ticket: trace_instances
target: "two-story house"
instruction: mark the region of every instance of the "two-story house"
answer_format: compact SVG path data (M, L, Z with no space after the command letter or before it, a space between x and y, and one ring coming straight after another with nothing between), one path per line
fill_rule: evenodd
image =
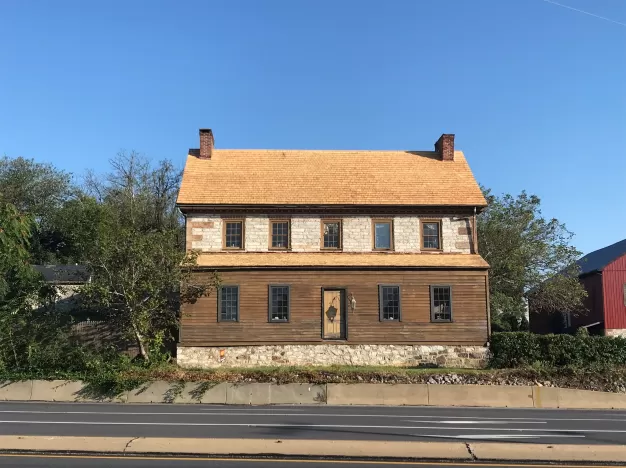
M189 151L177 203L186 220L187 248L200 251L196 275L218 270L222 283L218 293L183 306L177 363L186 367L359 364L480 366L484 361L489 332L487 263L477 253L476 216L487 204L462 152L454 150L454 135L444 133L435 145L435 151L216 150L212 130L200 130L200 148Z

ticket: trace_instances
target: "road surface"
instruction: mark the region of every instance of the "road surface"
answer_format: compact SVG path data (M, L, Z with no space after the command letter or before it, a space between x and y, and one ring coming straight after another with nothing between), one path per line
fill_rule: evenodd
M522 442L560 444L626 444L626 412L605 410L599 411L523 409L408 407L257 406L165 405L30 403L2 402L0 406L0 435L101 436L130 437L245 438L349 440L461 441Z
M538 467L535 465L480 464L476 463L466 464L446 464L411 462L394 462L324 461L304 461L260 460L238 460L174 459L157 459L151 458L129 459L98 457L48 457L26 456L0 456L0 465L4 468L84 468L205 468L363 468L390 468L409 467L430 468L468 468L468 465L473 467L500 468L510 468ZM567 465L557 465L561 468L568 468ZM570 468L580 468L580 466L571 466ZM547 467L556 465L544 465Z

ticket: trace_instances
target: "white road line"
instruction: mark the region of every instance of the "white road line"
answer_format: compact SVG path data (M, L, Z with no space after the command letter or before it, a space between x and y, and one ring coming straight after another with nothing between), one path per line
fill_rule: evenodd
M449 430L467 430L467 427L447 427L433 428L433 426L396 426L374 425L343 425L321 424L279 424L221 423L186 423L182 422L178 423L170 422L112 422L108 421L104 422L90 421L34 421L6 420L0 422L2 424L77 425L126 425L139 426L143 425L150 426L188 426L193 427L197 426L218 427L265 427L269 428L273 427L286 428L341 428L364 429L395 429L406 430L427 429L431 430L435 429L440 431ZM498 431L515 432L530 432L534 431L543 432L574 433L626 433L626 430L580 429L575 430L563 429L542 429L498 428ZM493 431L493 428L472 428L473 431Z
M560 421L581 421L624 422L626 419L617 419L609 418L605 419L589 418L524 418L476 417L454 416L397 415L361 414L323 413L259 413L241 412L208 412L128 412L124 411L108 412L80 411L57 411L27 410L0 410L0 413L15 414L58 414L69 415L73 414L94 415L127 415L138 416L143 415L150 416L157 415L190 416L220 415L227 416L252 416L263 417L267 416L280 417L289 417L298 416L307 417L378 418L406 419L411 418L428 419L429 424L431 419L444 420L448 418L452 420L506 421L526 421L537 422Z
M479 440L492 439L514 439L559 438L585 438L585 435L542 435L538 434L534 435L522 434L517 435L499 434L473 435L430 435L414 434L415 436L437 438L446 438Z
M444 424L493 424L497 425L516 424L547 424L547 421L508 421L472 420L441 420L437 421L425 420L408 420L407 418L406 422L421 423Z

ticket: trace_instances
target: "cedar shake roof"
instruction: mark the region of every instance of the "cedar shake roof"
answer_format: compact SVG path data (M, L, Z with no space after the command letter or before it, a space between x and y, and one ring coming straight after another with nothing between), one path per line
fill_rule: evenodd
M331 253L327 252L315 253L273 252L261 253L206 253L200 254L197 260L197 266L214 268L227 267L366 267L391 267L460 268L469 268L486 269L490 266L480 255L472 254L426 254L404 253L349 253L345 252Z
M210 159L198 159L198 150L190 150L187 160L177 201L181 205L353 205L470 206L483 207L487 204L462 152L454 150L454 161L442 161L440 155L433 151L351 151L285 150L237 150L213 149Z

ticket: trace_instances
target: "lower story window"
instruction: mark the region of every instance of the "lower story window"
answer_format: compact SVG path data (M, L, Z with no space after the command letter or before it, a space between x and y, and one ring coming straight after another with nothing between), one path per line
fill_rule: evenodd
M452 322L452 311L451 290L451 286L444 286L436 285L430 287L431 305L431 321L436 322Z
M239 321L239 286L222 286L219 291L218 306L219 304L218 319L220 321Z
M381 321L400 321L401 317L400 298L400 286L380 285L379 288L379 315Z
M279 285L271 285L269 288L269 322L289 322L290 294L289 286Z

